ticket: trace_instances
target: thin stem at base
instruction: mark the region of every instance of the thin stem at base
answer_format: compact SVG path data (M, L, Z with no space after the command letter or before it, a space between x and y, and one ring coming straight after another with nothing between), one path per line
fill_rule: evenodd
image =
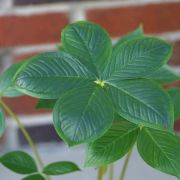
M99 167L98 169L98 173L97 180L102 180L103 178L103 172L102 167Z
M109 175L109 180L113 180L114 178L114 164L113 163L109 165L111 166L108 168L110 168Z
M127 155L125 160L124 163L121 174L119 180L124 180L126 173L129 161L132 154L133 148L135 146L133 146Z
M41 168L43 169L44 165L42 160L34 143L28 132L22 124L16 114L6 105L2 99L0 99L0 103L2 106L13 119L14 117L14 119L16 122L18 126L21 130L22 132L29 144L32 149L33 152ZM50 180L50 177L47 176L47 179Z

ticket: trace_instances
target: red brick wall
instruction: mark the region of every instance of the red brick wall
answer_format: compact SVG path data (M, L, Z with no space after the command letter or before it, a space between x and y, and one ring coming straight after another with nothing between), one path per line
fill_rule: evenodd
M60 32L63 28L69 22L68 15L67 13L52 13L54 12L49 13L36 15L23 16L11 15L5 15L0 17L0 48L13 47L27 45L31 45L45 43L56 43L59 41L60 37Z
M13 62L20 61L40 52L55 49L55 45L60 41L60 32L64 26L68 24L73 19L85 19L96 22L106 28L112 37L113 38L117 38L125 33L134 29L140 24L144 25L145 32L151 34L157 34L171 41L175 47L174 54L170 63L176 67L180 67L180 1L176 0L158 0L154 2L150 0L146 0L136 3L136 1L129 0L125 1L118 0L97 1L93 1L77 3L76 6L67 2L62 4L57 2L59 0L53 0L53 4L51 0L51 7L47 4L30 6L11 7L2 13L0 11L0 48L7 48L11 49ZM6 100L15 112L22 114L23 113L35 113L33 108L37 101L32 98L26 97L21 97L10 100ZM14 0L15 4L23 4L21 0ZM26 0L26 4L33 3L33 0ZM37 0L37 3L42 3L46 1Z
M93 21L105 27L112 36L113 37L118 37L126 32L136 28L138 25L142 23L144 27L145 32L148 33L158 33L176 31L180 29L180 3L162 3L154 4L148 3L150 4L142 5L138 5L122 7L107 8L101 9L89 9L87 12L87 19L91 21Z

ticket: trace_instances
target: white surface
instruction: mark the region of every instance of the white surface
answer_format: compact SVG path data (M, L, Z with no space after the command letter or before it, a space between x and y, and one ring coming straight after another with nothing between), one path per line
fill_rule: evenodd
M0 9L0 15L12 15L27 16L37 14L42 14L52 12L65 12L69 10L74 3L65 3L67 2L63 3L45 4L42 5L42 4L34 6L28 6L21 8L23 7L17 7L9 8L10 5L4 7ZM180 1L178 0L134 0L112 0L106 1L108 0L101 2L103 1L92 1L90 0L86 2L80 2L76 4L78 5L85 9L98 8L117 7L125 7L130 5L131 6L137 6L135 5L141 6L149 4L169 3L175 3ZM11 0L9 0L11 4L11 2ZM3 0L6 1L8 1L7 0Z
M40 147L38 147L45 163L47 164L51 162L65 160L76 162L82 169L83 166L84 148L82 147L69 150L68 148L63 145L49 144L47 144ZM136 149L135 149L133 153L133 155L130 161L128 171L125 180L175 180L177 179L173 177L165 174L153 169L144 163L139 156ZM82 171L83 172L78 172L67 175L52 177L52 180L60 180L58 179L65 180L97 180L96 175L97 171L92 168L89 168ZM20 180L22 177L8 170L1 165L0 166L0 180ZM119 174L123 161L122 160L115 163L116 167L115 168L115 179L113 180L118 180ZM107 177L102 180L108 180L108 178ZM26 149L25 150L29 152L29 151L30 150Z

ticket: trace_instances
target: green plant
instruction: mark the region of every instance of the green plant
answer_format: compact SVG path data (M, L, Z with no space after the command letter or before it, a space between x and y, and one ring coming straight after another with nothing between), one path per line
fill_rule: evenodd
M61 39L62 45L57 52L44 53L33 57L27 60L13 65L1 76L0 83L0 93L2 97L7 96L12 97L26 94L40 99L36 108L40 109L43 108L53 109L53 118L54 126L59 136L70 146L81 144L87 144L85 167L99 167L98 179L101 180L106 171L109 164L111 173L109 179L113 180L113 162L121 158L128 153L122 172L120 176L120 180L124 179L128 163L134 144L137 143L139 153L145 162L152 167L168 174L174 175L180 179L180 139L173 130L175 119L180 118L179 109L180 105L179 100L180 95L179 88L166 90L162 86L175 81L180 80L180 76L177 74L166 64L170 58L172 53L172 46L168 43L156 37L144 35L142 26L133 32L128 34L123 37L113 46L110 38L107 32L102 28L94 23L82 21L74 23L69 25L63 30ZM41 172L47 175L58 175L80 170L75 164L68 162L62 162L54 163L45 167L29 135L17 117L1 99L0 102L3 108L16 120L30 144L39 163L43 171L38 172L37 168L33 159L23 152L11 152L1 157L0 162L8 168L18 173L26 174L32 174L24 179L43 179ZM0 132L2 134L4 127L4 120L2 111L0 111ZM21 168L24 164L28 164L25 169ZM15 158L17 163L14 167L13 162ZM30 170L26 168L30 165Z

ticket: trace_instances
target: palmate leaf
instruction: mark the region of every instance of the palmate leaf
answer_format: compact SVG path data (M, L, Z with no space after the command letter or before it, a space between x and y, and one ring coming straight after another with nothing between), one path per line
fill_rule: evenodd
M76 59L70 55L66 53L62 52L53 52L51 53L44 53L34 57L27 66L25 66L19 74L16 80L16 88L22 92L29 95L40 98L49 99L56 99L66 91L76 87L81 87L89 81L93 79L94 75L88 71L86 67Z
M158 129L162 129L172 131L173 127L173 106L171 101L169 97L166 92L162 90L154 83L150 81L143 79L139 79L137 80L111 81L107 82L110 95L113 101L115 108L119 115L132 122L141 125Z
M139 37L135 35L129 34L121 44L117 45L111 54L112 47L110 38L106 32L101 28L93 23L87 22L77 22L66 27L62 34L62 42L63 52L46 53L34 57L22 68L17 77L15 83L17 89L29 95L44 99L59 99L54 109L54 125L59 135L71 146L82 143L92 142L102 136L111 126L113 117L113 107L123 117L136 124L171 131L173 126L173 106L169 98L165 92L160 89L158 85L149 80L144 80L139 78L146 78L147 75L158 69L166 63L170 56L172 51L171 45L159 39L152 37L143 37L140 31ZM109 97L113 100L113 106Z
M123 36L121 36L123 37L119 39L117 43L116 43L114 47L117 48L115 47L119 46L128 41L131 40L138 38L140 38L144 36L144 31L142 25L140 25L137 29L132 32L129 33Z
M22 66L24 62L21 62L14 64L9 67L0 77L0 96L7 96L9 97L22 96L23 94L16 90L13 85L14 79L16 74L20 69Z
M124 120L121 118L120 120L116 120L113 124L111 128L99 139L89 144L87 150L86 161L85 165L88 166L100 166L105 164L109 164L123 157L132 147L136 140L138 133L139 127L136 125Z
M175 72L169 65L164 65L164 66L160 68L156 71L151 74L150 74L147 76L145 77L148 79L154 80L156 82L161 85L163 85L174 82L180 80L180 75Z
M37 167L35 162L31 156L24 152L20 151L15 151L7 153L1 157L0 158L0 163L2 164L9 169L17 173L22 174L28 174L32 173L37 172Z
M80 171L80 168L75 164L71 162L63 161L62 162L58 162L52 163L48 165L43 169L43 173L47 175L59 175L66 174L78 171Z
M1 107L0 108L0 137L3 135L5 127L5 118L4 113Z
M153 129L143 128L138 137L137 146L138 146L138 150L140 154L144 161L152 167L157 169L168 174L176 176L180 179L180 138L174 135L170 134L166 132L154 130Z
M61 98L60 98L55 106L54 110L53 117L55 128L57 132L69 146L71 146L87 142L93 141L104 134L108 130L112 124L113 118L113 111L111 102L107 94L103 89L99 87L94 84L90 84L83 88L73 90L67 93Z
M175 87L177 88L171 88L167 90L169 91L167 91L170 96L172 99L174 106L174 116L175 120L179 119L180 117L180 87Z
M90 22L81 21L69 25L63 30L62 35L62 39L63 49L78 59L89 69L97 75L101 76L101 74L104 70L106 63L106 61L110 58L112 50L112 44L111 39L106 31L98 25Z
M105 73L109 80L110 79L120 79L118 80L126 79L130 79L141 78L150 74L158 69L168 61L171 56L172 52L172 46L164 41L156 38L154 37L142 37L144 38L135 39L128 41L122 45L116 46L113 50L112 56L110 62L107 67Z

